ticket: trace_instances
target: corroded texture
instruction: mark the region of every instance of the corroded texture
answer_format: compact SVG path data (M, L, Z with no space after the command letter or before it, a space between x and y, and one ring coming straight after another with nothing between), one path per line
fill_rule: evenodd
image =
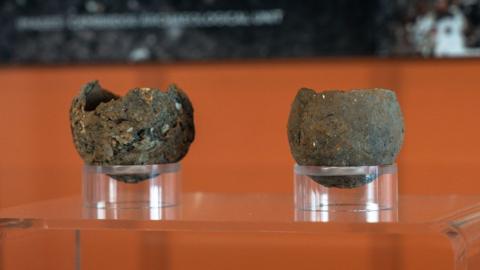
M291 152L298 164L316 166L351 166L384 165L393 164L403 142L404 131L402 114L394 92L383 89L355 90L346 92L334 90L326 91L317 93L309 89L300 89L292 105L288 125L288 135ZM358 187L373 180L362 176L351 176L346 179L330 179L316 180L327 186L331 186L347 188Z
M86 164L95 165L137 165L171 163L177 162L185 156L195 136L193 117L193 107L185 93L179 89L175 85L171 85L166 92L151 88L138 88L130 90L124 97L120 97L102 88L96 80L85 85L78 96L74 98L70 109L71 128L76 149Z

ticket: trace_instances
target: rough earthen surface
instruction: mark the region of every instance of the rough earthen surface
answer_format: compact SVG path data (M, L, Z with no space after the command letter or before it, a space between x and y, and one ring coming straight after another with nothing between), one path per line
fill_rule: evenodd
M96 80L85 85L78 96L73 99L70 112L71 128L76 149L86 164L95 165L137 165L171 163L180 161L186 154L195 136L193 117L193 107L186 94L174 85L170 86L166 92L151 88L138 88L130 90L124 97L120 97L102 88ZM142 179L122 179L127 182L135 182Z
M293 157L299 165L324 166L350 166L385 165L394 163L403 141L404 131L402 114L394 92L384 89L376 89L344 91L331 90L317 93L313 90L304 88L299 91L292 105L288 125L288 135L290 147ZM357 187L372 181L371 177L359 176L351 176L344 178L332 177L313 179L324 185L345 188Z

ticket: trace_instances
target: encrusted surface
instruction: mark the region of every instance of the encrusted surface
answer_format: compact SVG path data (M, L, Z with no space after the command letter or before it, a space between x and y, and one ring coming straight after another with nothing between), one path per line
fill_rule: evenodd
M170 86L166 92L151 88L138 88L130 90L124 97L120 97L102 88L96 80L85 85L78 96L74 98L70 111L71 127L74 143L79 154L87 164L98 165L137 165L171 163L180 161L186 154L195 136L193 117L193 107L186 94L174 85ZM128 181L136 181L134 178Z
M394 92L384 89L375 89L344 91L332 90L317 93L313 90L303 88L299 91L292 105L288 125L288 135L290 147L293 157L299 165L322 166L350 166L385 165L394 163L403 142L404 131L402 114ZM363 185L373 180L360 176L339 178L334 182L332 177L326 181L315 180L327 186L332 186L349 188Z

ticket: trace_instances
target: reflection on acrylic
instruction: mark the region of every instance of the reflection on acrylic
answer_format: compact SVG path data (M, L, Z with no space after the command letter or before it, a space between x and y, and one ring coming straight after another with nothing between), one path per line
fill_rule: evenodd
M334 211L328 211L328 206L325 206L327 211L312 211L300 210L296 209L294 218L296 222L323 222L356 223L381 223L398 222L398 210L396 209L385 210L365 211L358 212Z
M150 207L146 208L135 209L113 208L83 208L83 217L88 219L99 220L125 220L156 221L177 220L181 216L179 207Z

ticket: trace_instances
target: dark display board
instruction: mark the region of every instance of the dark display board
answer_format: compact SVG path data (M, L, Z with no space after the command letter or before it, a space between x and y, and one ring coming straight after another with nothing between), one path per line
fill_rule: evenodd
M477 54L476 46L480 45L479 10L478 0L460 1L380 0L355 1L347 0L323 1L296 1L292 0L274 1L229 1L205 0L201 1L81 0L5 0L0 2L0 62L5 63L41 63L120 62L266 58L341 56L384 56L407 55L434 56L473 56Z

